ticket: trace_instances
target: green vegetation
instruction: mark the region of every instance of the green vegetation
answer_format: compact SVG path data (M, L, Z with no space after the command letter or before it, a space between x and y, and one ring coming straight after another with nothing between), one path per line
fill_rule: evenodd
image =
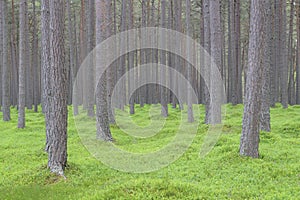
M240 157L238 152L240 135L242 126L242 115L243 109L242 105L234 106L226 105L226 119L223 129L223 133L212 151L203 159L199 158L199 152L208 126L201 123L198 129L198 133L190 147L182 157L167 167L154 172L142 174L126 173L114 170L104 165L90 154L83 145L76 130L73 117L69 116L68 165L66 172L67 179L50 174L46 168L47 164L47 155L44 151L45 135L43 114L26 111L26 128L22 130L17 129L17 110L12 108L12 122L0 122L1 137L0 144L0 199L298 199L300 194L300 106L295 106L284 110L279 105L271 110L271 117L272 133L261 133L260 150L260 159L253 159ZM173 136L178 124L179 111L170 108L170 116L166 123L166 127L158 134L148 139L134 139L122 133L117 126L111 126L116 145L126 150L140 152L154 150L167 144ZM137 107L137 114L132 117L136 123L144 126L149 124L149 105L144 108ZM204 107L200 105L200 112L204 114ZM156 116L155 120L161 120L160 116Z

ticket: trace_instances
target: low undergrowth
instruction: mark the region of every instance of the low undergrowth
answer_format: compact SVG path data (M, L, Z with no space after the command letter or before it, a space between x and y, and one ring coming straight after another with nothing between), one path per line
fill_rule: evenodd
M67 179L50 174L47 168L47 155L44 151L45 137L44 119L42 114L27 110L26 115L26 129L17 129L17 110L12 108L12 120L8 122L0 122L1 137L0 142L0 199L297 199L300 195L300 106L294 106L284 110L279 106L271 109L271 119L272 133L261 132L260 143L260 159L254 159L239 157L239 142L242 124L243 105L236 106L226 105L226 113L222 134L214 147L205 158L200 158L199 153L208 127L203 123L205 110L203 106L199 106L200 114L195 117L200 120L197 133L191 145L181 157L169 165L157 171L146 173L128 173L115 170L103 164L90 154L78 134L78 124L76 127L70 107L68 134L68 166L65 172ZM148 152L155 151L163 147L173 139L180 122L180 110L170 108L170 116L164 123L164 128L159 133L147 138L136 138L123 132L121 127L115 125L111 127L116 146L121 149L132 152ZM136 114L130 118L135 124L146 127L153 123L158 123L163 120L156 111L149 115L150 105L143 108L136 105ZM117 110L116 117L121 116L125 113ZM94 127L93 121L89 126ZM187 113L183 113L184 118Z

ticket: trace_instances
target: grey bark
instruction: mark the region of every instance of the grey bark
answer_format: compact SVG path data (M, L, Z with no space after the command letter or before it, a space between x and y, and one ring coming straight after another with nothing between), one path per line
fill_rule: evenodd
M9 121L11 120L10 111L10 68L8 58L9 37L8 23L7 6L7 0L3 0L1 6L2 19L3 43L2 66L3 66L2 77L2 103L3 121Z
M211 43L211 56L212 60L216 65L221 74L222 64L222 52L220 47L222 46L222 39L220 12L220 1L218 0L211 0L210 3L210 21ZM221 102L214 98L212 98L211 103L210 109L211 109L210 113L209 124L217 124L221 123ZM210 96L218 96L217 91L218 83L216 83L214 79L213 80L214 74L211 73L210 77L211 77L210 81L211 87Z
M94 4L95 4L94 0L88 0L87 9L85 9L86 13L87 23L87 52L89 53L93 50L94 46L94 21L95 13ZM94 71L93 67L90 67L89 67L87 71L87 78L86 82L87 88L87 115L91 117L95 116L94 105L95 101L94 94ZM88 59L89 65L93 66L93 59Z
M164 117L167 117L168 115L168 105L167 92L166 87L161 87L160 92L161 111L161 115ZM161 3L161 14L160 18L161 22L160 23L162 28L166 28L166 0L162 0ZM166 52L164 51L160 51L160 61L162 65L166 65ZM166 84L166 72L165 68L161 68L160 71L161 75L161 79L164 84ZM163 36L161 33L162 39L162 46L165 47L166 43L165 44L166 39L164 34Z
M263 68L262 75L262 88L261 107L260 126L260 130L264 131L269 132L271 131L270 118L270 73L271 61L272 43L273 43L271 30L272 26L271 22L272 18L272 5L270 0L265 0L265 2L264 6L266 16L265 17L264 27L265 39L264 49L262 63Z
M298 0L297 2L299 5L297 7L297 58L296 75L296 104L299 105L300 105L300 1Z
M287 55L287 43L286 38L287 40L286 27L286 20L287 22L286 15L286 0L280 0L280 9L281 13L280 24L280 38L279 36L280 42L280 87L281 103L284 109L288 107L288 74Z
M204 26L204 48L207 53L210 54L211 47L210 40L211 42L210 31L210 1L208 0L203 0L203 6ZM207 85L205 88L205 123L207 124L209 123L210 113L210 93L208 89L208 85L210 85L210 78L209 73L210 75L209 67L205 67L205 69L209 69L204 71L204 75L203 77L207 75L208 78L205 84ZM204 60L204 65L206 65L211 62L210 61L203 58Z
M261 103L261 98L262 74L263 68L262 61L264 53L264 26L265 6L266 0L251 0L250 23L250 35L249 40L248 65L246 88L246 92L244 110L242 133L240 143L240 154L243 156L247 156L255 158L259 158L259 127Z
M48 131L50 142L48 152L48 166L51 172L62 176L67 163L67 118L68 114L67 109L67 100L68 70L65 64L64 33L64 10L65 0L51 0L49 5L50 11L50 60L49 73L46 75L48 80L46 84L50 84L47 87L46 96L48 105L46 112L49 112L49 121L46 121L46 128Z
M290 3L290 16L289 20L290 20L289 24L288 51L288 60L289 76L288 95L289 104L293 106L296 102L295 86L294 67L295 62L294 61L294 43L293 39L294 31L294 14L295 16L294 5L295 1L293 0Z
M25 102L26 98L25 93L25 71L28 66L26 51L28 51L28 47L26 41L28 32L26 24L27 12L27 0L21 0L20 3L20 10L19 15L20 13L19 26L19 60L19 91L18 118L18 128L25 128Z
M108 109L107 102L107 84L106 73L104 72L97 85L96 90L96 110L97 132L97 138L106 141L112 141L113 139L110 131L108 114L107 107ZM99 44L107 37L107 31L106 29L110 27L108 26L107 25L107 18L109 10L107 10L107 6L110 2L110 0L96 0L95 2L96 16L96 43Z
M50 107L49 98L47 98L47 91L51 91L49 87L50 85L48 76L50 68L50 25L49 27L50 19L49 0L42 0L41 3L41 55L42 87L42 103L43 111L45 114L45 122L49 122L50 120ZM48 153L50 146L51 142L49 141L51 140L49 130L50 132L50 129L46 127L46 144L45 149Z
M2 62L3 56L3 17L2 13L3 9L3 1L0 1L0 8L1 12L0 17L0 59L1 57L0 66L0 83L3 84L2 79L3 75L2 77L3 69L3 60ZM3 98L3 94L2 90L3 88L1 85L0 90L0 110L2 113L2 109L3 101L2 103Z
M188 62L186 62L187 66L187 73L188 81L191 83L189 84L188 83L187 94L187 103L188 121L190 123L194 122L193 106L192 97L191 99L192 93L192 87L190 84L193 84L192 83L192 67L190 63ZM191 6L191 2L190 0L186 0L186 33L189 37L190 35L191 29L190 24ZM187 40L186 48L186 52L188 60L192 59L191 58L191 53L192 53L191 49L194 49L189 42L189 40Z
M38 112L39 99L40 95L40 81L39 70L40 66L38 63L38 35L37 28L36 9L36 0L32 0L33 11L32 24L33 28L32 49L32 56L33 74L33 96L34 112Z

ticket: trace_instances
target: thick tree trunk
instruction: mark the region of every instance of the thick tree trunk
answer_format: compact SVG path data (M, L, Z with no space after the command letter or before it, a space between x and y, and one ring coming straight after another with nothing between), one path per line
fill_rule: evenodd
M261 100L262 74L263 68L262 61L264 53L264 46L266 43L264 40L264 26L265 6L266 0L251 0L250 32L249 42L248 63L249 63L247 75L246 90L245 102L244 109L243 124L240 147L240 154L243 156L249 156L255 158L259 157L259 153L258 149L259 145L259 124L260 118Z
M64 37L64 10L65 0L51 0L49 5L50 11L50 60L49 73L47 74L48 84L46 93L47 103L49 103L46 112L49 112L49 119L46 123L46 127L48 131L50 142L48 152L48 166L52 172L62 176L67 163L67 115L68 117L67 108L67 99L68 71L65 64Z
M112 141L113 139L110 131L108 114L107 107L108 109L107 102L107 79L105 71L100 78L98 85L97 83L96 92L96 110L97 132L97 138L106 141ZM107 28L110 28L107 23L107 18L109 10L107 10L107 4L111 3L110 2L110 0L96 0L95 2L96 16L96 43L99 44L106 39L107 35Z

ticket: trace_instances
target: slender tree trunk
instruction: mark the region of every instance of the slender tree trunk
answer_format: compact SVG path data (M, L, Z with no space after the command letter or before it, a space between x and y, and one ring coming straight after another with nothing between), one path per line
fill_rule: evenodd
M266 13L263 32L265 33L265 43L262 62L263 69L262 74L262 88L261 107L260 126L260 130L268 132L270 132L271 128L270 121L270 69L272 46L273 41L272 39L271 24L272 5L270 0L265 0L264 8Z
M295 92L294 67L294 44L293 40L294 30L294 14L295 16L294 5L295 1L293 0L291 0L290 6L291 6L289 22L289 30L288 49L288 60L289 76L288 95L289 104L293 106L296 102Z
M204 26L204 48L207 53L210 54L211 47L210 40L211 42L210 31L210 0L203 0L203 4ZM205 123L208 125L211 114L210 110L211 112L210 106L211 108L210 99L210 91L207 89L210 88L206 86L205 89ZM203 72L205 73L203 77L207 75L208 79L205 84L211 85L210 84L210 72L209 67L205 67L206 70ZM206 65L211 62L205 59L207 58L203 58L204 60L204 65Z
M39 99L40 93L40 79L39 74L38 53L38 39L36 15L36 0L32 0L33 10L33 23L32 21L33 26L32 53L33 74L33 96L34 112L38 112Z
M26 24L27 12L27 0L21 0L20 3L20 16L19 25L20 29L19 34L20 32L19 39L19 51L20 49L19 56L19 60L20 58L19 65L19 92L18 119L18 128L24 128L25 126L25 102L26 98L25 93L25 71L28 66L26 55L26 51L28 51L28 46L26 46L26 39L28 39L27 35L28 33Z
M134 25L133 27L134 19L133 15L134 9L133 0L129 0L129 11L130 9L129 18L129 29L133 29ZM133 70L134 68L134 52L130 52L128 56L128 70ZM134 98L133 94L132 96L129 96L129 100L130 112L131 115L135 113ZM131 89L130 86L133 85L134 85L135 81L128 78L128 91L132 90Z
M300 1L298 0L297 3L298 3L297 8L297 58L296 75L296 104L299 105L300 105Z
M76 84L75 82L77 70L76 67L76 61L75 50L74 39L76 42L76 37L73 36L74 32L74 28L72 18L72 13L71 4L70 0L67 0L67 6L68 24L68 30L69 44L70 70L71 71L70 76L70 84L69 89L71 90L70 95L74 94L71 92L76 91L76 94L73 95L77 97L76 98L72 98L73 108L73 114L76 115L78 114L78 110L77 95L77 89L75 90L73 90L74 84Z
M95 3L94 0L88 0L87 9L86 8L87 16L87 40L88 38L87 45L87 52L89 53L93 50L94 46L94 24L95 12L94 7ZM88 116L92 117L95 115L94 106L95 101L94 94L94 71L93 67L89 67L87 71L87 78L86 82L87 88L87 99L88 103L87 112ZM93 59L89 59L89 64L90 66L94 66L93 61Z
M168 111L167 94L166 87L162 86L160 90L161 111L161 115L164 117L167 117L168 115ZM161 22L160 23L162 28L166 28L166 0L161 0L161 14L160 18ZM160 51L160 61L162 65L166 65L166 52L164 51ZM163 66L160 70L161 75L161 79L164 85L165 83L166 85L166 71L164 67ZM162 38L162 45L164 48L166 44L165 42L166 40L165 35L161 34Z
M280 0L280 8L281 12L280 25L280 52L280 85L281 103L284 109L288 107L288 74L287 51L286 38L287 40L286 33L286 0Z
M190 84L192 84L192 67L190 63L189 62L185 62L187 63L187 73L188 81L191 83L188 85L187 92L188 90L187 99L187 104L188 118L188 122L192 123L193 122L194 122L193 106L192 97L192 88ZM191 33L190 32L191 27L190 26L191 5L191 1L190 0L186 0L186 33L189 37ZM186 51L188 60L191 60L191 56L192 52L191 49L193 49L193 48L189 42L189 40L188 39L186 46Z
M2 78L2 105L3 117L3 121L9 121L11 120L10 113L10 68L8 58L9 37L8 25L7 4L7 0L3 0L2 3L1 8L2 18L3 44L3 54L2 61L3 65Z
M11 96L12 100L11 102L13 106L19 105L18 104L18 69L19 65L18 60L17 47L18 49L16 42L17 44L15 17L15 7L14 0L12 0L11 3L11 11L12 15L11 20L11 42L10 40L11 48L11 55L12 73L12 81L11 89L12 87L12 92Z
M251 0L250 29L248 60L249 65L248 67L246 87L245 105L244 108L243 125L241 138L240 149L240 154L243 156L247 156L255 158L259 157L259 153L258 149L259 145L259 127L261 103L261 97L262 75L263 68L262 61L264 53L264 48L266 43L264 40L264 24L265 8L266 0Z
M214 62L218 68L220 73L221 73L222 65L222 52L220 47L222 43L220 13L220 0L211 0L210 3L210 20L211 42L211 54L212 62ZM209 120L209 124L217 124L221 123L221 107L220 102L215 99L212 98L211 105L210 110L211 108L211 114ZM211 97L214 96L218 96L217 91L217 84L213 78L214 74L211 73L210 77L211 91L210 90Z

